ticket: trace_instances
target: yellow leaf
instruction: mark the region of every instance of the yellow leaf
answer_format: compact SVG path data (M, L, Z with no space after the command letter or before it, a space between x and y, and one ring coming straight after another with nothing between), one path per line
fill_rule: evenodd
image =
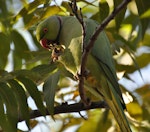
M135 118L136 119L141 120L142 118L143 111L142 110L139 104L135 102L131 102L133 103L130 103L126 105L127 109L127 110L131 116Z

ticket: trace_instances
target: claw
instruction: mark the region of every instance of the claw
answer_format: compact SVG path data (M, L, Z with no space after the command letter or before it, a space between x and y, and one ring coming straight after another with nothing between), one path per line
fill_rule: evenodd
M87 78L90 73L90 72L87 68L84 72L83 76L84 76L86 80ZM78 71L74 77L75 80L79 80L81 76L81 75Z

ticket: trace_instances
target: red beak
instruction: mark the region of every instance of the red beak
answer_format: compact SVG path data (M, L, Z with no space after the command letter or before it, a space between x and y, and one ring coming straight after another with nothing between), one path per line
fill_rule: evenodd
M44 38L40 40L40 43L43 48L49 49L48 42L48 40Z

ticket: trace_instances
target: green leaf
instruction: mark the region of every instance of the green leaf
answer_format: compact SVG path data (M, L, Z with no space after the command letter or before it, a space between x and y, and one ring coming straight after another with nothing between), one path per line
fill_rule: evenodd
M75 80L74 75L65 68L63 64L59 63L57 66L61 73L62 76L63 74L63 76L71 78L73 80Z
M11 87L14 91L16 95L16 99L18 100L19 114L19 118L21 118L25 120L28 127L29 129L29 118L30 120L29 114L29 110L27 102L27 97L25 92L22 86L15 80L9 80L8 82Z
M142 109L140 105L136 102L132 102L126 105L128 111L133 118L141 120L142 116ZM133 110L133 108L134 108L134 109Z
M132 30L134 31L139 24L140 22L138 21L140 21L138 16L131 13L131 14L128 15L124 20L122 24L131 24L132 26Z
M41 12L41 11L43 8L40 9L38 8L34 11L32 13L30 13L23 16L22 16L23 17L24 27L25 29L29 29L30 28L30 29L33 28L32 30L35 30L36 27L35 26L40 21L39 19L40 19L38 15L34 15L37 14L38 12ZM32 31L30 30L30 31ZM34 37L35 37L35 36Z
M48 77L50 75L55 71L57 67L56 68L56 63L54 63L50 64L51 65L47 64L39 65L33 68L32 71L39 74L40 76L41 77L37 79L39 80L35 80L37 84L39 84L45 81Z
M40 92L38 91L37 87L34 82L27 78L28 77L18 76L17 79L18 80L22 83L29 93L35 102L35 103L42 114L43 115L45 115L46 114L45 107L44 107Z
M139 42L143 39L142 36L142 29L141 25L137 26L139 27L137 32L135 28L135 31L133 31L137 33L138 34L132 37L131 38L131 43L134 47L134 49L137 49ZM131 33L131 35L132 35L132 34Z
M143 80L143 77L138 63L137 62L136 58L135 60L135 55L131 53L133 52L129 49L128 49L126 50L129 55L131 58L135 66L141 77Z
M140 45L145 46L149 46L150 48L150 42L149 44L150 40L150 34L148 33L144 35L144 39L143 40L140 44Z
M50 5L52 0L45 0L44 7L46 7Z
M137 70L135 66L131 65L125 65L116 63L116 68L118 72L121 72L125 71L127 73L132 73L136 71Z
M60 89L61 88L70 87L71 85L71 79L67 77L60 77L58 85Z
M142 100L143 98L143 103L148 102L150 103L149 97L150 95L150 88L149 90L150 86L148 83L147 85L145 85L135 90L140 96L141 94Z
M8 26L12 26L10 24L10 18L12 14L11 12L10 14L10 7L11 3L9 1L1 0L0 3L0 11L1 9L0 14L0 24L1 22L0 26L1 28L1 23L4 27L4 29L2 29L5 34L8 30Z
M82 2L86 4L88 7L88 5L92 6L96 6L94 4L95 1L91 2L89 2L86 0L77 0L77 2Z
M142 40L142 31L139 17L138 16L131 13L130 15L125 18L121 26L123 27L127 25L127 26L131 27L131 30L129 34L128 33L129 38L128 36L128 41L131 41L132 45L133 48L136 49L138 44L139 44L139 41ZM137 28L138 26L138 30Z
M14 68L16 69L20 69L22 65L22 59L28 59L29 57L27 53L25 52L29 51L28 45L27 44L25 40L21 34L16 30L12 30L11 35L13 41L15 46L14 55L13 53L14 57Z
M8 131L7 122L6 115L4 111L4 104L3 100L1 96L1 93L0 96L0 125L4 131Z
M12 78L18 76L24 76L30 79L35 83L38 85L39 84L43 82L44 79L45 81L45 79L49 74L49 72L48 72L42 75L44 76L41 76L41 74L32 70L28 70L22 69L24 70L17 70L13 72L10 73L11 76L12 74Z
M14 50L13 55L13 62L15 62L11 65L13 65L13 69L21 69L22 67L22 57L21 59L19 55L18 57L18 55Z
M78 2L79 7L82 9L82 14L83 12L84 16L90 17L100 11L99 10L99 9L97 5L98 5L98 1L94 1L91 3L92 2L82 1L80 2ZM89 3L90 3L90 4L89 5Z
M8 72L4 70L0 70L0 82L5 82L10 79L13 79L15 77L12 75Z
M24 16L23 16L25 24L25 28L27 28L27 29L31 27L35 26L35 24L36 24L42 20L48 18L46 17L50 17L50 16L58 14L62 12L62 10L59 6L53 5L55 6L49 6L44 9L42 8L44 7L38 8L33 12ZM33 15L36 13L38 15Z
M1 70L3 67L4 69L7 63L7 59L10 49L10 43L9 36L5 35L4 33L0 32L0 57L1 55L0 60L0 66Z
M78 132L91 132L89 131L94 132L98 132L98 129L103 132L107 131L107 128L108 130L110 124L111 124L110 120L108 120L105 122L104 123L103 116L104 116L102 111L100 110L95 110L93 111L89 111L88 116L88 120L84 120L81 126L79 127Z
M46 102L46 104L48 108L50 114L53 115L54 109L54 101L55 93L57 85L59 79L60 73L58 70L57 72L53 73L45 82L43 86L44 98L44 99Z
M48 6L42 15L41 18L44 19L53 15L55 15L59 13L59 12L63 10L58 6L49 6L49 8Z
M144 37L145 32L149 24L150 18L142 18L142 17L144 14L144 13L148 11L150 6L150 2L149 2L146 0L135 0L137 7L139 15L141 18L142 30L142 37Z
M106 0L101 0L99 4L99 7L100 17L101 23L109 14L109 6Z
M40 61L40 62L48 64L46 63L51 62L52 62L52 60L50 56L51 55L51 51L44 50L40 51L31 51L27 53L31 56L31 59L26 62L26 65L34 63L36 64L36 62Z
M117 31L119 29L122 22L124 18L126 11L127 8L125 6L124 9L123 9L118 13L120 14L117 14L116 18L115 16L116 27ZM115 8L120 4L122 3L122 0L114 0L114 8Z
M27 59L26 58L28 57L26 53L24 52L29 51L28 45L23 36L16 30L12 30L11 35L13 41L15 46L15 51L19 57Z
M136 56L136 60L139 66L139 67L143 67L149 64L150 60L150 54L149 53L145 53L141 55L137 57Z
M27 16L25 15L32 13L35 9L36 11L36 8L40 5L45 3L45 0L34 0L34 1L25 5L14 18L14 21L17 21L20 17Z
M69 14L73 14L72 10L68 2L69 1L62 1L61 5L64 9L65 7L66 12L69 12Z
M57 67L56 68L56 63L51 63L53 64L45 64L39 65L33 68L32 67L32 71L39 73L41 76L45 75L47 73L52 73Z
M7 123L7 127L9 128L6 128L7 130L12 132L16 132L17 127L18 115L18 111L17 107L18 109L17 101L14 95L14 93L12 89L8 87L9 86L4 83L0 83L0 90L1 96L4 101L6 108L6 115L7 121L6 119Z
M150 18L150 9L149 9L141 15L141 19L148 18Z
M11 72L12 75L17 76L25 76L33 80L33 81L36 80L41 77L39 74L31 70L21 69L23 70L17 70L13 72Z

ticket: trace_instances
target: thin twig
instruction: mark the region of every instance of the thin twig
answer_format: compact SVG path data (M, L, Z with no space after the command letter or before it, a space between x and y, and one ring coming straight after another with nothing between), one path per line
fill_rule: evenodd
M109 108L107 104L105 104L107 103L103 101L99 101L97 102L92 102L90 106L86 106L82 103L78 103L67 105L69 104L63 104L55 107L54 110L54 115L57 114L67 113L78 112L86 110L94 109L99 108L107 108L107 109ZM30 113L30 119L33 119L38 117L43 116L39 110L32 110ZM24 121L24 120L21 116L18 120L18 122ZM46 110L46 115L50 115L47 109Z
M76 5L76 0L72 0L71 4L70 2L70 6L72 10L72 11L78 20L81 25L82 29L82 45L83 47L82 48L84 53L85 46L84 48L85 43L86 29L85 23L83 19L83 14L82 16L81 7L79 11L78 10L77 3ZM86 96L84 89L84 85L83 87L84 83L84 78L85 76L80 72L82 71L78 71L79 86L79 91L81 99L86 105L89 105L89 100ZM80 83L81 82L83 83Z

